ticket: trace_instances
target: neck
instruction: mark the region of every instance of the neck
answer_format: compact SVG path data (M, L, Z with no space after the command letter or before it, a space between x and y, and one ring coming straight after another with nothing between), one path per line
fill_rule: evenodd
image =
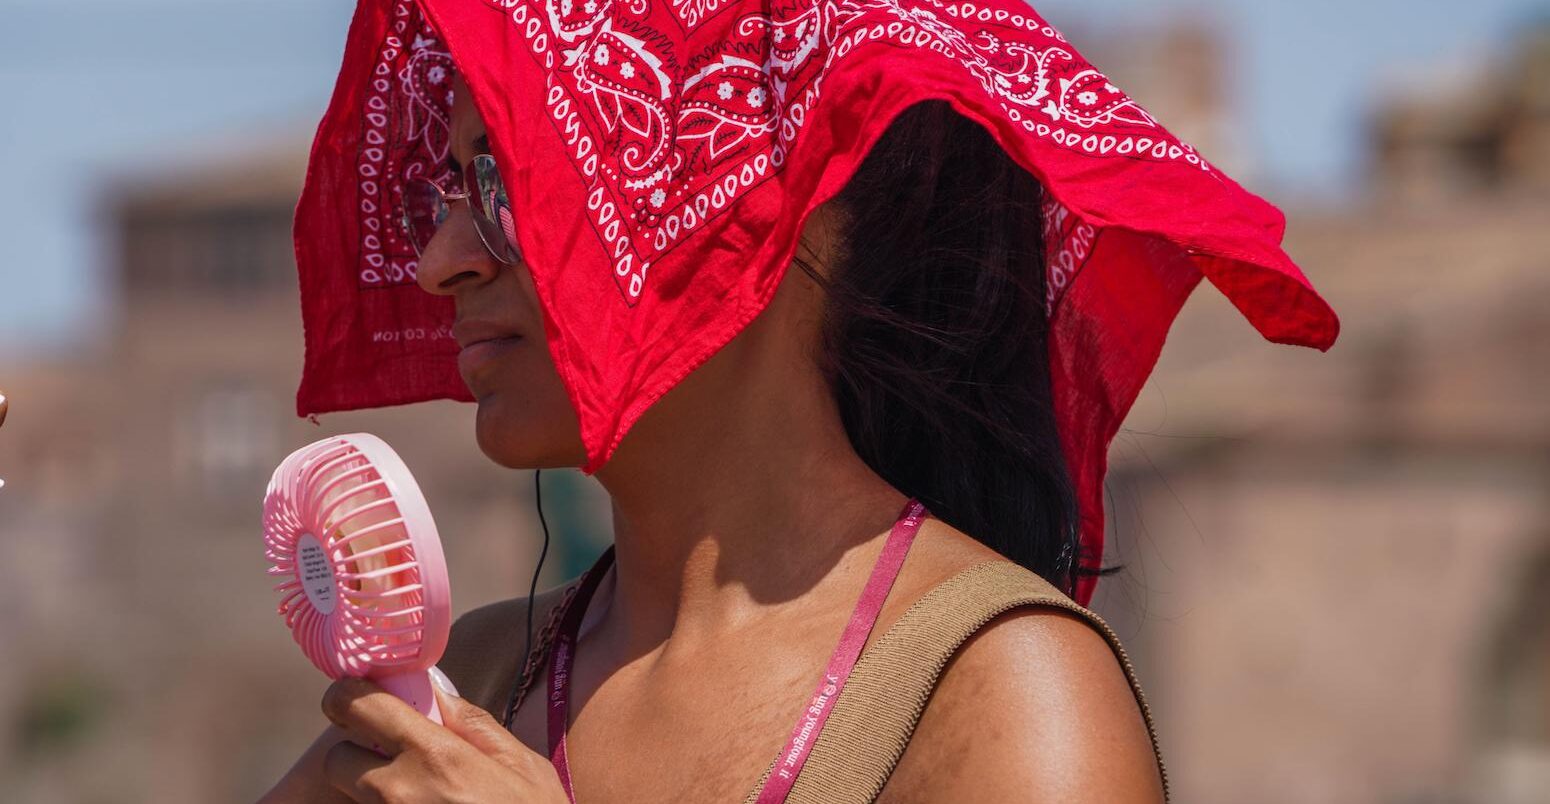
M754 621L760 614L810 593L850 550L886 534L906 498L871 472L842 439L843 451L827 440L820 445L792 438L789 431L779 438L751 440L725 434L721 444L688 454L656 457L652 468L623 483L613 476L607 486L613 501L616 582L608 610L636 649L647 649L674 637L697 640Z
M669 641L694 644L757 621L759 617L810 594L838 568L869 570L871 554L846 556L855 548L885 537L907 498L867 467L850 445L831 394L815 372L805 377L745 365L761 359L756 348L726 358L741 365L736 383L715 382L714 406L666 404L676 392L693 393L693 374L635 426L608 463L595 474L613 499L616 575L606 614L633 651L644 652Z

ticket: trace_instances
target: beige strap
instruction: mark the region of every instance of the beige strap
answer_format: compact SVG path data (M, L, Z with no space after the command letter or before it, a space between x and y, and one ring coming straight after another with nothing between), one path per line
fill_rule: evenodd
M1017 607L1037 605L1058 607L1076 613L1102 633L1117 656L1142 712L1156 756L1166 799L1167 779L1150 711L1131 665L1115 633L1097 615L1077 605L1037 575L1009 561L995 560L965 569L927 593L863 653L789 796L789 804L867 804L875 800L899 761L943 669L953 654L973 633L999 615ZM774 759L745 802L753 802L774 764Z

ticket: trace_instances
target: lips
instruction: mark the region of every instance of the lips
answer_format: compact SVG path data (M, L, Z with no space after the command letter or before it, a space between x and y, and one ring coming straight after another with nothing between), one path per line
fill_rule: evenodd
M520 338L519 334L514 331L511 327L490 322L468 321L459 321L453 325L451 332L454 339L462 350L483 342Z
M520 336L508 336L477 341L469 344L461 349L457 359L459 370L467 384L482 366L498 357L521 340Z
M495 359L507 349L521 340L521 336L512 331L509 327L487 323L470 321L455 323L451 331L454 339L461 348L457 360L460 373L467 385L481 366Z

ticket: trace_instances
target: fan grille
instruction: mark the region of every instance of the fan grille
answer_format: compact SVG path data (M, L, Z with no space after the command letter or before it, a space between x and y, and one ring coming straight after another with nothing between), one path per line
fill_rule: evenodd
M360 676L382 668L411 669L422 663L427 607L420 563L390 478L357 446L344 437L324 440L291 454L274 473L265 500L265 545L271 575L284 578L274 589L283 595L277 608L310 661L331 677Z

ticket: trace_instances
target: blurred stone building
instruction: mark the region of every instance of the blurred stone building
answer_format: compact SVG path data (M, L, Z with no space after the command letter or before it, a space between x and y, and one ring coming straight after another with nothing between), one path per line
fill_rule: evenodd
M1342 338L1328 355L1262 343L1217 293L1200 292L1177 324L1156 373L1112 452L1113 554L1128 571L1100 586L1097 605L1133 644L1154 699L1180 802L1550 802L1550 407L1550 85L1550 30L1525 33L1501 64L1475 75L1436 76L1372 110L1371 191L1351 206L1290 210L1288 248L1344 319Z
M1288 248L1342 315L1346 332L1329 355L1267 345L1207 286L1188 307L1113 454L1111 557L1127 570L1101 584L1096 604L1132 646L1158 716L1178 802L1374 802L1398 804L1550 801L1550 414L1550 316L1550 51L1545 34L1528 34L1510 64L1444 91L1431 83L1374 110L1372 192L1342 207L1291 210ZM202 803L256 798L322 726L316 703L326 683L298 652L276 614L258 531L259 503L269 472L289 450L329 433L371 430L397 447L425 488L447 546L458 611L523 592L537 550L529 474L499 471L476 450L469 407L445 402L297 420L291 399L300 371L301 332L289 228L306 149L299 141L245 163L194 160L175 174L125 176L102 209L117 285L108 342L73 357L5 376L13 410L0 445L0 567L0 724L0 788L7 803ZM1253 175L1253 163L1233 133L1224 44L1207 23L1096 42L1087 53L1166 124L1235 176ZM593 486L573 474L545 474L546 513L561 545L581 544L607 531ZM552 564L551 581L578 570L588 557L580 547Z

